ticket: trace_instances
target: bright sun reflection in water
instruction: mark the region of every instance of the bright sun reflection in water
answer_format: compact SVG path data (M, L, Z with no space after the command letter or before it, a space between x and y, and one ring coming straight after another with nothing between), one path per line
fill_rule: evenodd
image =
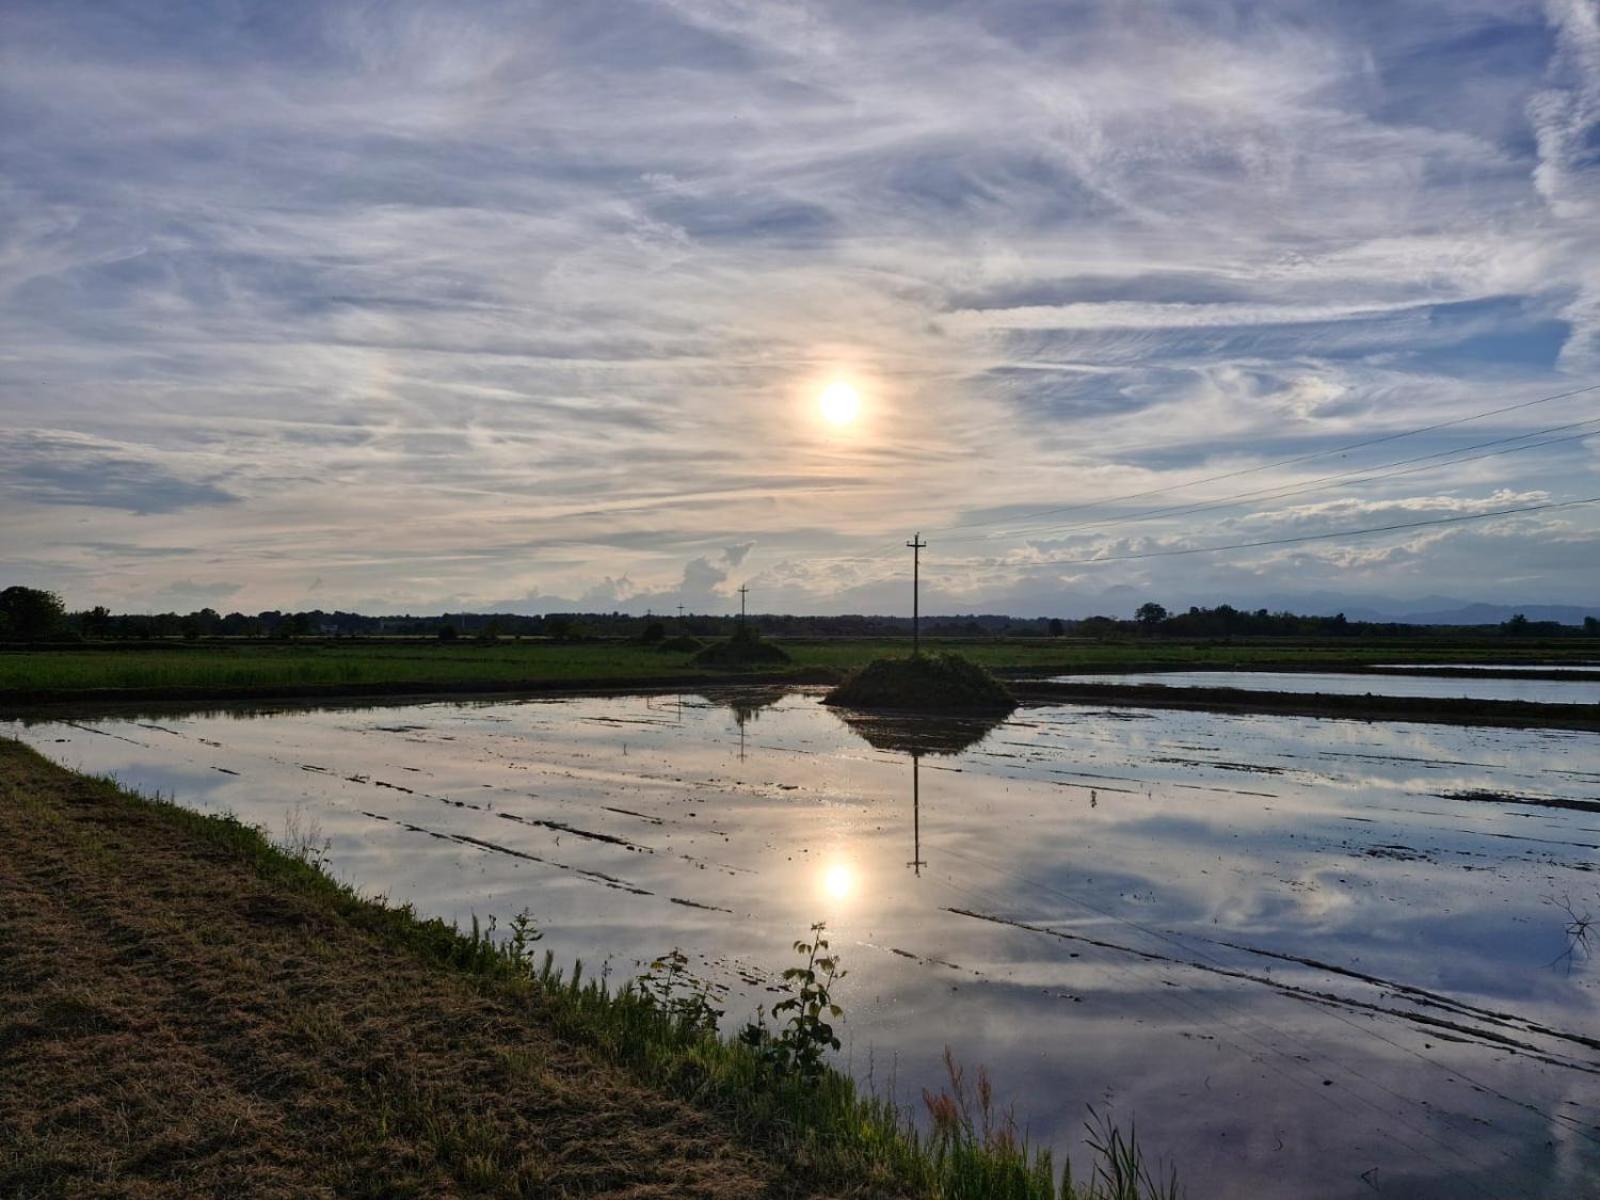
M828 385L819 395L819 406L823 417L829 424L840 427L850 424L857 418L860 410L860 396L856 389L847 383L840 381Z
M835 863L826 868L822 876L821 883L822 892L829 899L835 901L846 901L855 891L857 880L854 872L847 864Z

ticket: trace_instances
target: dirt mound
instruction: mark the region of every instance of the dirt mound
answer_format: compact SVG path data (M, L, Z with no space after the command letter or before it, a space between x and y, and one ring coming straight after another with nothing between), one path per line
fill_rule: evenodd
M710 644L695 655L693 661L696 665L720 669L733 669L784 664L791 662L790 656L781 648L766 640L751 626L741 626L733 636L723 641Z
M689 653L696 652L704 648L705 643L698 638L691 635L684 634L666 638L656 644L655 649L663 653Z
M852 674L825 698L827 704L854 708L930 712L971 713L1010 713L1018 704L1008 688L980 665L953 653L878 659Z

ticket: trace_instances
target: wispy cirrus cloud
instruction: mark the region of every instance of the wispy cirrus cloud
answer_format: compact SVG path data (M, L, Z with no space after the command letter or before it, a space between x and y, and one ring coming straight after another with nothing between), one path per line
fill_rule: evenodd
M1173 593L1212 586L1209 566L1133 565L1012 586L1004 554L947 539L992 514L1086 504L1432 423L1584 382L1600 335L1592 174L1600 72L1593 1L1411 0L1379 6L1201 4L1161 10L1109 3L862 6L699 0L512 7L342 3L98 9L80 19L43 2L11 5L0 73L0 464L6 561L89 602L151 596L186 579L238 581L228 603L467 607L514 595L544 606L650 606L680 594L725 607L737 581L761 579L770 608L890 604L897 593L872 591L907 528L930 530L952 601L993 606L1127 585ZM1356 521L1366 506L1481 502L1501 491L1594 494L1595 456L1579 445L1477 466L1445 487L1425 476L1307 500ZM869 396L867 421L848 438L819 428L809 407L816 387L837 371L856 376ZM1261 552L1252 571L1218 565L1215 584L1281 590L1308 578L1301 564ZM1568 556L1518 583L1554 597L1593 593L1595 570ZM1481 593L1483 576L1447 554L1465 533L1416 547L1440 572L1428 588ZM1478 438L1573 419L1581 401L1474 426ZM1132 532L1196 540L1219 528L1205 515ZM1406 590L1419 576L1369 566L1360 586ZM1395 447L1394 458L1468 442L1439 435ZM190 546L202 567L161 562L159 546ZM1312 478L1310 468L1266 471L1261 484Z

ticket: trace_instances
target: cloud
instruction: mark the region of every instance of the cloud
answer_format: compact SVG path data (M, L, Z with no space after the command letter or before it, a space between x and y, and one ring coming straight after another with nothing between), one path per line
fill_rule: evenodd
M190 611L203 607L215 607L223 604L239 592L241 585L236 582L202 582L189 579L180 579L151 593L149 599L154 607L164 610Z
M951 564L949 602L1039 603L1167 578L1131 564L1065 579L1021 563L1029 538L960 543L974 521L1065 507L1105 520L1139 507L1107 499L1150 490L1169 504L1229 494L1193 480L1272 464L1569 388L1600 363L1600 247L1595 230L1596 8L1591 1L1403 0L1379 6L1199 4L769 5L733 0L639 0L603 8L333 2L70 17L62 6L24 0L9 7L0 97L10 108L0 220L0 529L8 559L90 601L131 602L175 581L162 547L186 546L185 576L236 580L246 608L319 603L464 608L515 595L540 607L728 607L744 581L767 609L898 604L900 543L919 526ZM1269 503L1227 518L1310 527L1324 501L1400 505L1423 495L1594 494L1594 456L1557 449L1476 464L1461 477L1317 491L1296 514ZM1191 564L1165 587L1280 589L1298 581L1301 561L1258 555L1249 569ZM1439 433L1248 479L1283 486L1458 444ZM867 414L847 435L815 423L814 393L838 373L860 382ZM1412 546L1443 588L1478 589L1484 575L1449 555L1455 536ZM1578 419L1580 398L1473 426L1480 439ZM1530 587L1571 598L1594 582L1580 562L1545 561ZM1221 517L1203 513L1155 527L1161 537L1203 539Z
M194 507L237 503L239 497L206 478L187 477L169 465L173 457L138 445L118 443L68 431L32 430L0 435L0 487L15 501L48 505L74 505L125 510L137 514L166 513Z

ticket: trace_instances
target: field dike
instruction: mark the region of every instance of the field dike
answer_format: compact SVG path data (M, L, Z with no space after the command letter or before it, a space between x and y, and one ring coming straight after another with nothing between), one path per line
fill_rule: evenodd
M1030 1149L995 1103L981 1070L970 1084L952 1057L949 1087L927 1099L921 1134L905 1113L860 1092L849 1078L777 1039L782 1022L762 1038L725 1039L708 1019L711 992L667 972L618 989L531 955L538 933L515 921L509 931L463 930L357 894L320 870L314 837L281 846L234 819L206 816L59 768L13 740L0 740L0 1196L11 1197L248 1195L254 1197L612 1196L655 1197L907 1196L1133 1200L1175 1193L1143 1167L1135 1141L1102 1124L1093 1126L1097 1158L1081 1181ZM812 939L790 979L793 992L813 997L829 977ZM819 1010L795 1009L814 1036L829 1018L825 995Z

